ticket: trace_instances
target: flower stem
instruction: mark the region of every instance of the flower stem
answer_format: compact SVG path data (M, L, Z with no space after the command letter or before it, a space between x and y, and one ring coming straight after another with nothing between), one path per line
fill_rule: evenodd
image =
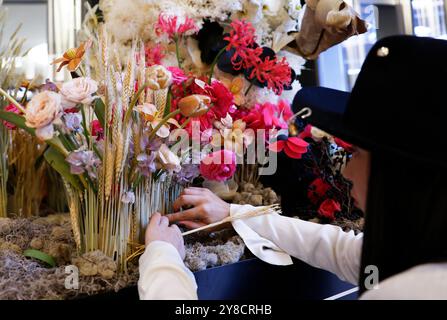
M174 111L165 116L151 132L149 136L149 140L154 137L154 136L159 129L164 125L166 124L168 120L174 117L179 114L181 113L180 109L178 109Z
M248 88L245 93L245 96L248 94L252 87L253 87L254 83L255 80L253 79L250 84Z
M179 37L176 36L174 39L175 43L176 51L176 56L178 64L178 66L181 70L181 64L179 48Z
M180 128L182 129L186 127L187 124L188 126L188 124L191 120L191 118L187 118L181 126Z
M0 94L4 96L8 101L16 106L22 113L26 113L26 110L12 97L5 91L1 88L0 89Z
M214 59L211 65L210 73L209 77L208 84L211 84L212 79L214 71L214 69L218 61L225 51L226 50L226 46L220 50Z

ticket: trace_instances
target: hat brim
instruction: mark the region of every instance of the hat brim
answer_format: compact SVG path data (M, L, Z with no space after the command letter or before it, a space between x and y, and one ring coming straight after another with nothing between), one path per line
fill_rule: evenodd
M312 113L310 117L306 119L312 125L330 134L347 142L361 146L367 143L357 134L348 128L343 122L343 117L347 108L350 96L351 93L322 87L304 87L296 95L293 102L293 109L295 113L306 107L311 109Z

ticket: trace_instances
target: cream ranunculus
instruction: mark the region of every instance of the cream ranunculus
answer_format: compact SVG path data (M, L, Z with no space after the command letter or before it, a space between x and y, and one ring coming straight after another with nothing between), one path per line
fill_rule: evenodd
M159 163L162 168L168 170L168 171L179 172L181 169L180 160L177 155L174 154L166 145L167 144L162 144L158 152L157 158Z
M54 133L53 122L59 119L62 113L61 99L61 95L57 93L49 91L43 91L43 92L36 94L27 105L25 117L26 122L25 123L28 127L36 129L36 136L43 140L48 140L52 138Z
M171 72L164 67L160 65L153 65L146 70L146 82L150 89L154 90L158 90L167 88L172 82L172 76Z
M90 104L94 98L93 94L98 91L98 83L95 81L87 77L80 77L72 80L63 84L60 92L63 97L63 105L64 109L72 108L77 104Z
M262 3L263 13L268 16L274 16L278 15L279 12L284 6L285 5L284 0L263 0Z

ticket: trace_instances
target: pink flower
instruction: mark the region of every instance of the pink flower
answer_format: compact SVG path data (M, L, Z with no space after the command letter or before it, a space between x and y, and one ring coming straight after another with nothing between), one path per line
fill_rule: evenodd
M220 150L207 155L202 161L199 167L201 175L208 180L223 181L227 180L233 176L236 170L236 156L234 152L226 150Z
M104 130L101 125L99 121L100 120L93 120L91 123L91 135L94 136L95 136L97 141L102 140L104 137Z
M282 114L283 119L286 121L288 121L293 115L290 105L287 100L280 100L278 104L278 109L280 114Z
M16 114L20 114L20 110L14 105L12 104L10 104L5 107L4 111L11 112ZM7 128L11 130L15 130L17 128L16 125L13 124L9 122L5 121L3 121L3 125Z
M246 122L248 127L254 129L262 129L269 130L274 128L279 129L286 129L288 126L287 121L293 115L289 104L285 101L279 101L281 102L277 105L268 102L261 105L257 104L250 111L247 115L243 117L244 122Z
M147 47L145 48L145 52L146 66L159 65L161 64L161 60L165 57L163 47L161 44L156 44L155 46L151 47Z
M185 22L178 24L178 16L168 16L162 12L159 16L158 21L155 26L155 31L159 36L166 32L170 39L175 41L177 39L187 32L192 31L197 32L198 28L193 20L189 18L185 18Z
M168 67L167 69L171 72L172 76L173 83L176 85L180 85L188 79L183 70L177 67Z
M330 219L331 221L335 220L335 213L341 211L341 207L339 203L336 201L332 199L326 199L320 206L318 210L318 213L323 217Z

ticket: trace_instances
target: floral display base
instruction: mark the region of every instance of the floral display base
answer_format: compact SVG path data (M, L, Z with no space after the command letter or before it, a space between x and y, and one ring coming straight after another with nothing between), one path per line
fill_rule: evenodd
M256 258L252 258L236 263L212 268L194 273L198 286L198 297L202 300L238 300L257 299L290 300L319 300L326 299L355 300L358 296L355 286L342 281L330 273L310 266L298 260L294 260L294 264L289 266L276 266L268 264ZM133 286L114 293L93 296L86 299L94 300L138 300L137 286Z

